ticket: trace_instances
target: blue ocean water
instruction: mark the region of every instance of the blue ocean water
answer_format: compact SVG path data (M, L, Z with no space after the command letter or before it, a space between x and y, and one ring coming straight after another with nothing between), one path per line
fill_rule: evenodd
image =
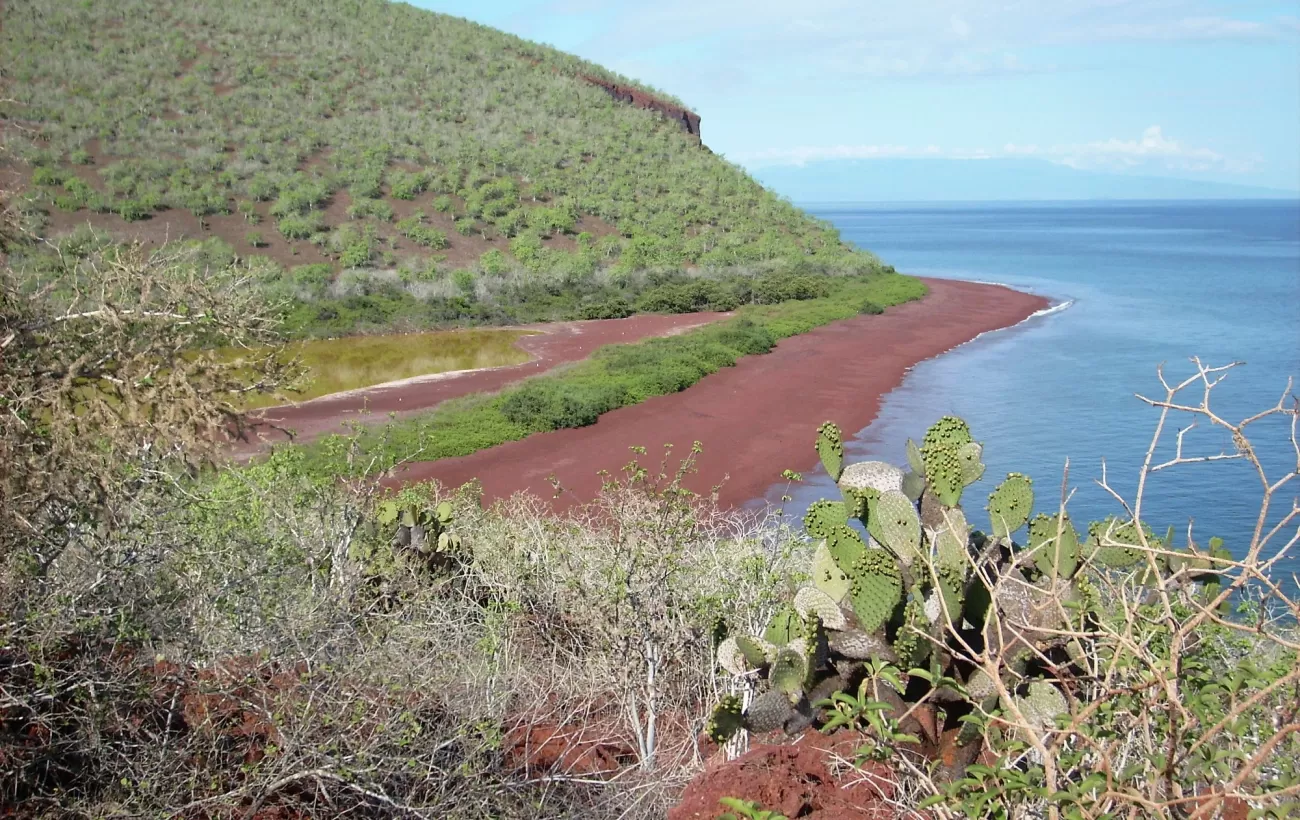
M862 431L845 431L849 460L877 458L905 465L905 445L943 414L962 415L985 446L986 477L967 491L964 505L974 526L985 528L984 498L1009 470L1034 477L1039 511L1051 511L1059 503L1067 458L1071 516L1083 523L1124 509L1096 481L1104 475L1119 494L1132 503L1142 462L1159 416L1134 395L1165 398L1156 367L1164 361L1166 380L1179 381L1196 373L1189 356L1214 366L1242 361L1212 393L1211 409L1232 423L1277 404L1291 376L1300 392L1300 202L1250 202L875 205L808 208L837 227L843 236L908 274L1002 283L1049 297L1058 307L1013 328L993 332L914 368L902 386L885 398L878 419ZM1198 544L1217 534L1238 554L1248 545L1259 515L1263 487L1254 469L1241 460L1175 466L1152 475L1143 494L1142 517L1161 533L1172 524L1182 536L1191 520ZM1247 428L1272 481L1297 468L1286 419L1274 416ZM766 497L797 516L816 498L839 496L828 476L818 467L796 486L775 485ZM1202 421L1184 438L1184 456L1233 452L1231 437ZM1193 419L1172 415L1154 464L1174 456L1177 430ZM1272 502L1272 523L1300 496L1299 476ZM1205 390L1194 387L1179 395L1184 404L1200 405ZM1299 544L1278 568L1300 573ZM1274 540L1273 551L1297 531L1295 526Z

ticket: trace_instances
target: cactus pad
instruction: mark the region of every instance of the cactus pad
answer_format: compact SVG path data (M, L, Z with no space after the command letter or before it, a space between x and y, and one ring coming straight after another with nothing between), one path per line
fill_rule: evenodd
M808 665L805 655L796 649L788 648L779 650L769 672L769 676L773 689L788 695L792 695L801 692L808 672Z
M907 460L912 471L918 474L924 474L925 469L922 455L920 449L913 440L908 438L906 448Z
M765 734L782 728L790 718L795 717L797 713L786 694L772 689L756 697L745 712L743 722L744 728L755 734Z
M1079 543L1077 534L1068 516L1050 516L1041 513L1029 523L1029 547L1033 551L1033 557L1038 570L1045 576L1055 576L1067 579L1073 577L1079 561Z
M1068 713L1068 704L1063 694L1053 685L1045 681L1034 681L1029 684L1027 695L1016 697L1016 705L1026 721L1041 729L1054 727L1057 716Z
M959 508L945 510L943 524L934 534L935 560L939 565L957 568L964 573L967 566L967 547L969 539L969 528L963 511Z
M817 548L814 554L812 569L812 575L815 586L837 603L847 595L849 588L849 580L847 575L836 563L824 541Z
M805 531L815 538L827 538L834 527L846 524L850 515L844 503L831 501L822 499L814 502L810 505L803 518Z
M922 448L923 453L934 448L959 448L973 441L968 424L963 419L953 416L944 416L928 429L923 439Z
M844 454L841 429L830 421L824 423L819 427L816 442L816 449L823 465L832 480L838 481L843 470L843 460Z
M911 501L916 502L921 498L926 488L925 478L923 474L916 472L908 472L903 479L901 490Z
M843 471L838 483L841 488L847 487L860 490L873 489L882 494L889 491L901 491L904 472L896 466L883 461L866 461L848 465Z
M815 587L806 586L799 589L794 598L794 608L806 619L814 618L819 619L821 623L826 629L835 630L844 630L847 625L846 617L839 607L837 602L828 595Z
M727 743L744 725L742 715L742 701L738 695L728 695L723 697L713 711L705 727L705 731L710 739L719 744Z
M866 549L866 545L857 531L846 525L841 525L833 529L826 540L828 550L837 565L848 575Z
M791 606L785 605L774 614L767 627L763 638L769 643L779 647L784 646L801 633L801 620L797 612Z
M945 507L954 507L959 503L964 485L962 464L957 454L956 448L946 447L934 447L925 450L926 481L930 489Z
M887 660L895 660L892 648L882 639L874 633L866 633L859 630L851 630L843 632L836 633L829 636L829 649L839 655L856 660L864 660L872 658L879 658Z
M1153 547L1159 546L1160 542L1145 523L1141 524L1142 532L1140 537L1138 529L1131 521L1121 521L1112 515L1101 521L1090 524L1089 531L1088 553L1095 562L1112 569L1125 570L1133 568L1143 557L1142 543L1144 537L1147 545Z
M899 557L905 565L909 565L917 558L923 556L921 537L921 524L914 505L900 491L883 493L873 508L870 522L878 522L878 536L873 529L872 534Z
M894 643L894 649L901 667L905 670L919 666L929 657L931 644L924 634L927 622L923 604L913 599L908 601L904 610L903 624Z
M993 536L1001 538L1008 537L1026 523L1032 510L1034 497L1031 479L1020 473L1010 473L990 496L987 508L991 518Z
M961 465L962 480L964 485L969 485L979 480L985 471L985 466L982 460L982 445L972 441L958 448L956 453Z
M862 628L869 633L881 628L892 615L900 599L902 589L899 569L893 557L883 550L865 550L850 572L850 602Z

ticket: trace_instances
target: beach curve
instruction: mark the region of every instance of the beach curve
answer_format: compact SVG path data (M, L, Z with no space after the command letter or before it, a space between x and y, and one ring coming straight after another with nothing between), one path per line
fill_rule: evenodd
M817 426L826 419L836 421L846 432L862 429L874 419L884 396L898 385L912 367L988 332L1016 325L1050 306L1050 300L1003 286L944 279L923 278L930 291L923 299L889 308L883 315L854 316L784 340L766 355L748 356L683 390L606 413L592 426L536 434L466 456L408 465L385 483L391 486L432 479L453 487L478 478L487 504L524 490L549 499L558 511L595 498L602 484L600 470L615 475L633 458L630 446L646 447L643 466L658 467L665 443L674 445L675 460L685 456L697 440L703 448L685 485L705 495L720 483L718 502L724 506L738 506L760 496L781 478L782 469L808 470L818 462L812 444ZM555 498L552 476L565 491Z

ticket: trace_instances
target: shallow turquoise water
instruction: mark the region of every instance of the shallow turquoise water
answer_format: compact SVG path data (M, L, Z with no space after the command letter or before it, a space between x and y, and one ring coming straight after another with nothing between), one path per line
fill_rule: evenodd
M1087 522L1121 510L1097 483L1104 458L1110 483L1129 500L1158 415L1133 395L1163 396L1155 366L1165 361L1167 379L1192 375L1191 355L1215 365L1244 361L1213 394L1212 407L1232 422L1277 403L1290 375L1300 381L1300 202L1215 203L978 204L931 207L876 205L809 209L835 224L845 238L870 249L903 272L932 276L998 282L1053 298L1059 309L1010 329L994 332L916 367L902 386L885 398L879 418L849 443L850 459L881 458L903 464L906 437L918 438L944 412L966 417L985 446L986 478L969 491L965 505L975 527L985 526L982 499L1009 470L1033 476L1041 510L1059 502L1065 460L1069 458L1072 518ZM1142 514L1160 533L1170 524L1183 531L1192 519L1198 543L1218 534L1236 551L1248 543L1260 509L1261 484L1243 461L1179 466L1150 477ZM1278 418L1251 428L1272 479L1296 467L1285 424ZM796 487L774 486L766 499L777 504L787 489L795 498L785 509L796 516L815 498L839 496L820 467ZM1230 438L1203 425L1186 437L1185 452L1206 455L1232 448ZM1300 477L1274 500L1274 510L1288 509L1300 492ZM1285 562L1287 572L1300 572L1299 545ZM1173 455L1174 429L1156 461ZM1188 403L1199 404L1201 392L1183 394Z

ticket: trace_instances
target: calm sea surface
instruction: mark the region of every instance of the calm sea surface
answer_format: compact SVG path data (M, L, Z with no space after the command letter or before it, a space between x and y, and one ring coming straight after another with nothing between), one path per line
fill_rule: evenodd
M850 461L877 458L905 465L905 440L921 438L929 424L945 413L963 416L985 446L986 478L966 492L964 507L974 526L986 529L986 494L1011 470L1033 477L1040 511L1056 509L1068 458L1072 518L1081 523L1123 510L1098 484L1104 460L1110 485L1131 502L1158 416L1134 394L1164 398L1156 367L1164 361L1166 379L1175 382L1195 373L1192 356L1214 366L1243 361L1212 394L1211 408L1233 423L1276 404L1292 376L1300 393L1300 202L1208 203L1072 203L836 206L808 209L831 222L849 239L905 273L1001 283L1049 297L1057 307L1014 328L994 332L916 367L902 386L887 397L877 420L862 431L846 431ZM1191 519L1198 544L1217 534L1238 554L1249 542L1263 497L1259 478L1244 461L1182 465L1154 474L1147 484L1142 517L1161 533L1171 524L1184 533ZM1286 423L1276 417L1248 427L1273 481L1297 465ZM799 516L812 500L839 495L820 467L794 487L774 486L765 499L776 504L788 493L787 513ZM1185 439L1184 455L1211 455L1232 450L1231 438L1202 421ZM1192 418L1179 414L1156 454L1157 463L1173 456L1176 432ZM1274 500L1274 511L1288 509L1300 492L1298 477ZM1299 544L1288 555L1285 572L1300 572ZM1199 405L1204 390L1192 388L1180 395L1185 404Z

